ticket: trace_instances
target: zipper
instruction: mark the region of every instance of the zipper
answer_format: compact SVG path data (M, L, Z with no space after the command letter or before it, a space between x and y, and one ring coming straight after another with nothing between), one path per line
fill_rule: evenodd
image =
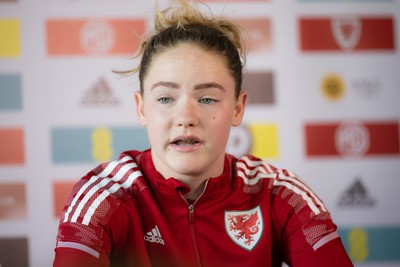
M195 204L190 204L188 207L189 211L188 216L190 229L192 240L193 245L195 253L196 258L197 266L201 267L202 266L201 262L200 255L196 238L194 226L195 217L194 210L195 212L194 205Z
M182 198L186 203L188 206L188 219L191 235L192 242L195 254L197 266L202 267L201 259L196 237L195 232L194 224L195 220L195 205L204 193L207 187L208 181L207 179L203 192L200 195L194 202L193 204L189 204L186 199L185 199L181 193L180 194Z

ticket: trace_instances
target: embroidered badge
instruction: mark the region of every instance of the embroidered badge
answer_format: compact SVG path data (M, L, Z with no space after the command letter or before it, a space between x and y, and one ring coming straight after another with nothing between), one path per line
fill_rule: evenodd
M259 240L262 234L263 230L263 223L261 211L259 205L255 208L250 210L244 211L225 211L225 228L228 234L235 243L241 247L250 251L255 247Z

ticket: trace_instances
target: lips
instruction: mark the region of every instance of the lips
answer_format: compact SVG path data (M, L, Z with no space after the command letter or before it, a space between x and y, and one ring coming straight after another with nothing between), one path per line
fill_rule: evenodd
M180 136L174 139L173 139L171 143L170 144L172 149L177 152L181 153L185 153L194 152L198 150L202 147L203 142L198 138L194 136Z

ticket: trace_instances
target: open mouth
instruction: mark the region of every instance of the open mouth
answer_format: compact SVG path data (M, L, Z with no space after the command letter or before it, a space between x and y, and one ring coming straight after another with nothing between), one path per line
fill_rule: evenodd
M196 145L201 143L198 140L194 139L179 139L171 143L176 145L179 146L191 146Z
M176 146L183 147L195 146L201 144L201 139L200 141L197 137L191 136L189 136L185 137L181 136L176 138L170 143Z

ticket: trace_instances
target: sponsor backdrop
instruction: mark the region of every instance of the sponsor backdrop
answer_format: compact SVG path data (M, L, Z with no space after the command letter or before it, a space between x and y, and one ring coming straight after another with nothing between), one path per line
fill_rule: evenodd
M228 146L229 152L239 156L250 152L278 166L292 170L302 177L324 200L338 226L346 248L356 266L383 267L400 266L400 209L398 202L400 183L400 154L399 135L400 113L400 0L360 0L253 0L206 1L215 14L224 14L239 23L245 31L248 55L244 86L250 93L244 125L233 129ZM0 265L4 267L51 266L59 215L73 183L100 162L112 160L124 149L144 149L149 146L145 130L137 123L132 93L139 88L136 76L121 79L110 70L126 69L138 62L128 60L138 45L140 35L151 28L155 1L141 0L0 0ZM159 6L166 7L170 1L159 0Z

